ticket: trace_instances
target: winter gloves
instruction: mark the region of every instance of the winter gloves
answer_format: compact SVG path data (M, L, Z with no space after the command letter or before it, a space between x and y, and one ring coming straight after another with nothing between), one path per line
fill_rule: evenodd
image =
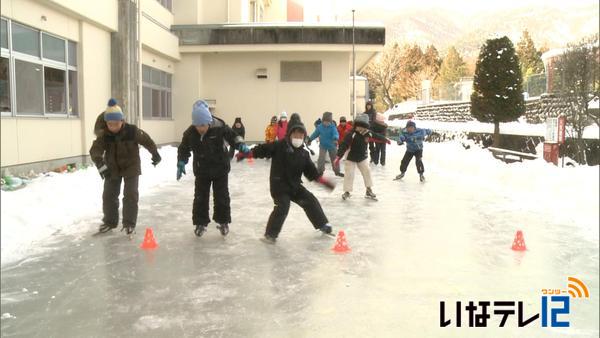
M106 164L105 164L98 168L99 175L100 175L102 179L106 179L110 177L110 172Z
M161 162L161 157L159 153L158 152L152 155L152 165L155 166L159 163Z
M320 176L316 181L326 187L328 190L333 191L335 187L335 182L332 181L322 176Z
M177 180L180 180L182 176L186 174L185 167L186 163L183 161L178 161L177 166Z

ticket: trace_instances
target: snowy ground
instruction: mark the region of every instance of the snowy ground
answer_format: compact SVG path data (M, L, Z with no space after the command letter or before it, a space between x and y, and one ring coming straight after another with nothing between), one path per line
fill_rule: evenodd
M341 201L341 178L337 190L330 194L311 182L306 185L316 194L335 228L345 230L352 252L345 255L332 254L333 239L315 233L299 207L293 206L277 245L269 246L259 241L273 204L268 191L268 162L234 163L230 177L233 222L230 235L223 240L212 223L206 236L200 239L194 237L190 218L194 177L188 174L179 182L175 181L175 148L162 148L163 162L156 168L151 168L149 155L144 153L138 233L132 243L120 232L92 238L100 220L101 182L94 168L35 180L24 190L2 193L2 261L1 322L2 336L99 337L163 336L174 337L308 337L553 336L597 337L599 333L598 302L599 296L598 167L557 168L540 160L507 165L492 158L485 149L464 150L459 142L425 145L426 184L420 184L412 162L404 182L393 182L404 147L389 146L387 167L372 168L378 202L364 200L360 177L355 180L355 196L347 202ZM529 316L540 311L541 288L565 288L569 275L582 279L590 290L590 298L571 300L570 329L541 328L540 319L525 328L517 328L513 315L505 328L497 328L499 319L493 315L488 328L439 328L439 302L522 300ZM152 227L160 248L149 253L139 249L145 227ZM516 230L523 230L528 251L521 253L509 250Z

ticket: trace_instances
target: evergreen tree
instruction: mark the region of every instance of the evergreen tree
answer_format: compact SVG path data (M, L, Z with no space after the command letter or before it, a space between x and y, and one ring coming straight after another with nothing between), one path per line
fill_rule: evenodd
M521 71L524 79L531 75L535 74L539 74L544 72L544 66L543 62L541 58L541 51L537 50L532 39L527 30L524 30L521 38L516 47L516 53L519 58Z
M481 122L494 123L494 146L499 145L500 137L499 126L500 122L510 122L516 120L525 113L525 104L522 92L522 77L518 58L515 53L514 46L507 36L500 38L487 40L481 49L476 66L473 88L473 92L471 96L471 115Z
M466 65L464 61L460 55L454 47L450 47L447 54L442 63L439 72L439 82L443 85L454 83L459 81L461 77L465 76L467 73Z

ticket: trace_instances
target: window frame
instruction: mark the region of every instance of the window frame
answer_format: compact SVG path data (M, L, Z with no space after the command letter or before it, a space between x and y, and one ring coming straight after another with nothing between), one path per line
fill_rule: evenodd
M9 96L11 111L4 111L0 112L1 117L49 118L80 119L80 109L79 105L80 99L80 76L77 65L70 65L69 46L71 42L75 50L74 55L77 63L78 61L78 42L57 35L22 23L5 17L0 18L7 23L8 48L0 48L0 55L8 59L9 63ZM16 60L35 64L42 66L42 75L41 79L42 93L42 110L39 114L27 113L19 113L17 103L15 64ZM45 67L53 68L64 71L65 77L65 111L60 113L51 113L46 111ZM13 48L12 27L13 23L33 30L38 34L39 56L16 51ZM44 34L62 40L63 44L65 58L64 62L58 61L44 57L43 42L43 38ZM70 109L71 105L69 77L69 72L74 72L77 78L75 91L77 96L74 100L77 106L72 110L77 112L73 114Z
M142 97L141 101L142 113L141 115L143 120L154 120L173 121L172 106L172 74L142 63L142 91ZM154 103L153 102L153 91L159 91L159 96L160 106L165 106L166 110L159 109L160 116L153 116ZM146 87L149 91L150 99L150 112L145 112L144 107L144 90ZM143 77L144 69L150 72L150 77L149 82L144 80ZM153 83L153 74L158 71L158 81L160 84ZM163 103L163 99L169 102ZM170 100L166 98L170 96Z

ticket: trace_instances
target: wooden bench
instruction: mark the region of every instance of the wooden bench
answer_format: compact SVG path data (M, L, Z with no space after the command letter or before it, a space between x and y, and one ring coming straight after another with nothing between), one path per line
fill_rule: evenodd
M491 151L494 157L503 161L506 163L511 163L519 161L519 162L523 162L523 160L533 160L539 158L539 156L534 154L528 153L519 152L511 150L499 148L491 147L486 148Z

